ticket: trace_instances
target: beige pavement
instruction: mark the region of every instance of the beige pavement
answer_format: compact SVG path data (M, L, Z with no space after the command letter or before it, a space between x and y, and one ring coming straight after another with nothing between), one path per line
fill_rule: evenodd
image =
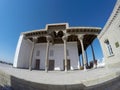
M106 69L108 68L102 68L87 70L88 71L80 70L70 71L66 72L62 71L49 71L47 74L45 71L35 70L30 71L27 69L18 69L14 68L11 66L3 64L0 64L0 70L6 72L6 73L25 80L34 82L46 84L59 85L66 85L77 84L81 84L81 83L87 86L89 86L99 84L112 79L118 77L120 74L120 68Z

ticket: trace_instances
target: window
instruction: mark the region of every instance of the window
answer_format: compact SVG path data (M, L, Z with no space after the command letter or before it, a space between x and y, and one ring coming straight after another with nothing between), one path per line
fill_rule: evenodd
M54 54L53 50L50 50L50 56L54 56Z
M107 39L103 42L105 42L110 56L113 55L113 51L108 39Z
M36 56L39 56L40 55L40 51L38 50L37 49Z

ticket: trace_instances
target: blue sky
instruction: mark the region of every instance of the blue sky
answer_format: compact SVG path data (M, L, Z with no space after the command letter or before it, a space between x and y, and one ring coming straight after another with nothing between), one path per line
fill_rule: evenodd
M8 62L13 62L14 56L15 51L18 39L21 32L29 31L34 29L38 29L45 28L46 23L47 24L54 23L59 23L68 22L70 26L95 26L103 28L107 20L110 15L115 4L116 0L0 0L0 59L5 60ZM95 40L93 44L95 50L95 54L97 59L101 59L103 56L101 52L101 49L99 45L99 41L97 40ZM92 59L91 50L89 46L87 51L88 55L90 61Z

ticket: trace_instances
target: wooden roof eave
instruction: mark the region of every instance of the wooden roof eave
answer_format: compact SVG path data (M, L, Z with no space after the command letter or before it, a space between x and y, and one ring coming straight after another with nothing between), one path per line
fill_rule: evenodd
M39 32L34 32L24 33L24 35L28 38L37 37L46 36L47 35L47 31L37 31Z
M74 33L73 34L77 33L82 34L80 33L84 34L83 33L87 34L85 33L95 34L99 34L101 30L101 28L70 28L65 31L68 33L72 33L70 34Z

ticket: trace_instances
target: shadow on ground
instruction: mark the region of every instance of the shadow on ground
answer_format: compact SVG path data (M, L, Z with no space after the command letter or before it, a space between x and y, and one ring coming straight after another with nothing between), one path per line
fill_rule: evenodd
M17 78L13 76L8 75L4 73L1 73L0 71L0 83L1 87L0 85L0 90L119 90L120 88L120 76L118 77L103 83L92 86L88 86L88 87L83 84L66 85L58 85L42 84L33 82L27 81L26 80ZM118 74L120 75L120 73L115 73Z

